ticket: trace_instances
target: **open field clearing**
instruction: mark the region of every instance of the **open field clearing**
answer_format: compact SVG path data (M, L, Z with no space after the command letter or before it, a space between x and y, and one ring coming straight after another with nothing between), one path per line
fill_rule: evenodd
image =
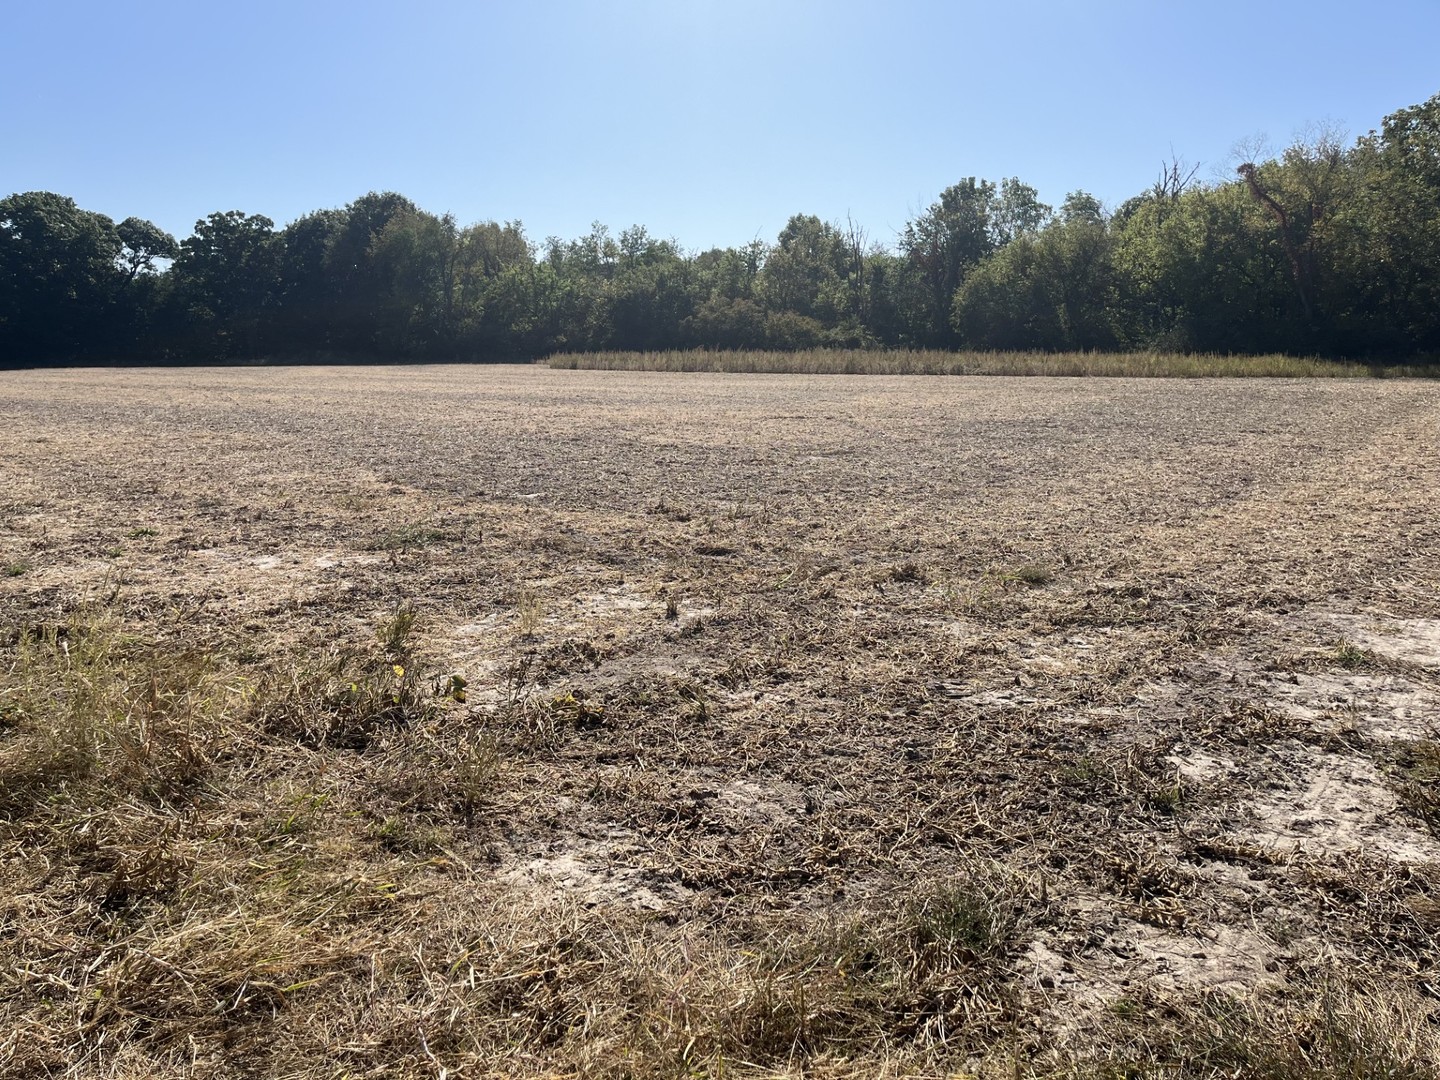
M0 387L0 1074L13 1077L1052 1076L1431 1077L1440 1046L1440 385L1412 380L1183 380L696 375L489 367L12 372Z

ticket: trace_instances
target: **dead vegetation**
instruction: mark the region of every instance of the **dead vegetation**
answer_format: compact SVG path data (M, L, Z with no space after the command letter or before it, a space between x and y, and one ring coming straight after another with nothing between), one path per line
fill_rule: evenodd
M696 379L495 369L34 374L7 387L0 562L30 567L0 584L0 1071L9 1076L1095 1076L1430 1077L1440 1059L1440 839L1437 828L1440 609L1434 587L1437 400L1426 384L1190 384Z
M1434 364L1382 365L1283 355L1233 355L1148 352L1120 353L989 352L895 349L891 350L829 349L786 351L744 350L690 350L641 352L557 353L544 361L552 368L585 370L736 373L1043 376L1052 377L1164 377L1185 378L1248 377L1277 378L1436 377L1440 370Z

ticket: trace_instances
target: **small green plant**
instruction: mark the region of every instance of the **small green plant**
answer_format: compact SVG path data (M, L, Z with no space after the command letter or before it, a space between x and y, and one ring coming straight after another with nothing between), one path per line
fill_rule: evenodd
M1006 948L1012 926L1012 915L992 891L952 883L938 887L931 893L911 903L908 912L912 945L919 953L928 950L943 954L960 953L965 960L991 960Z
M417 616L414 607L405 603L397 606L393 615L381 625L378 635L382 646L387 654L398 662L403 663L410 655L409 639L414 630Z
M1126 996L1119 996L1109 1004L1109 1011L1118 1018L1128 1020L1133 1020L1143 1015L1144 1007L1141 1002L1132 997Z
M154 537L158 535L158 530L149 526L133 528L127 535L127 538L134 540Z
M1180 810L1184 802L1184 795L1183 786L1178 777L1173 782L1157 783L1153 786L1149 800L1152 807L1162 813L1173 815Z
M1375 654L1369 650L1360 647L1345 639L1341 639L1335 646L1333 655L1335 661L1339 666L1348 670L1358 670L1373 666L1375 661Z
M267 842L276 843L295 838L311 831L319 815L329 801L328 796L321 794L307 794L296 796L292 809L278 818L271 819Z
M458 674L451 674L439 690L439 695L447 698L458 703L465 703L467 699L466 689L468 682L464 677Z
M1062 783L1081 787L1090 786L1112 777L1112 770L1108 769L1099 758L1089 753L1082 753L1067 763L1060 766L1055 773L1056 779Z
M28 563L21 561L7 563L3 567L3 572L5 577L18 577L23 575L28 572L31 568Z

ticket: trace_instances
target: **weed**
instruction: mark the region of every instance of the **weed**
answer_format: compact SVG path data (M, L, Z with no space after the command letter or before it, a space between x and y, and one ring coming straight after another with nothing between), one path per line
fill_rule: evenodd
M693 680L682 680L675 685L675 693L681 704L682 709L681 720L688 723L703 723L711 719L711 710L709 696L702 684Z
M413 821L403 815L395 814L383 818L372 828L372 836L382 849L395 854L434 855L444 850L448 837L445 831L436 827Z
M1347 670L1357 670L1370 668L1375 666L1376 657L1372 651L1357 646L1345 639L1341 639L1336 643L1333 653L1334 663Z
M1178 777L1172 782L1155 783L1149 801L1151 806L1163 813L1170 815L1176 814L1182 806L1184 801L1184 795L1183 786Z
M1400 752L1397 764L1397 775L1393 784L1402 806L1425 824L1435 836L1440 837L1440 743L1428 740L1420 740L1405 745Z
M313 831L324 809L330 801L329 796L323 794L305 793L295 797L291 808L288 813L273 819L267 831L267 839L274 841L286 840L305 835Z
M1018 566L1004 575L1005 579L1034 587L1041 587L1051 584L1054 580L1054 574L1046 567L1037 563L1026 563Z
M1054 773L1055 780L1064 785L1080 788L1094 787L1114 780L1114 770L1110 767L1097 755L1090 753L1083 753L1064 758Z
M907 901L904 910L904 925L916 963L922 962L931 966L996 962L1002 957L1013 939L1018 917L1013 898L996 879L982 875L976 880L944 882Z
M464 677L458 674L453 674L442 680L437 688L437 695L448 698L453 701L464 704L467 700L467 690L468 682Z
M451 542L459 538L453 531L431 525L413 524L390 530L379 535L370 544L370 550L397 553L401 553L414 549L420 549Z
M408 659L410 654L410 639L415 627L417 614L413 606L401 603L396 609L393 615L380 626L378 633L380 644L387 654L399 663Z
M535 652L525 652L505 669L501 703L496 712L496 718L502 725L518 734L533 746L552 746L557 736L556 714L536 691L544 673L543 665Z
M1108 1008L1113 1015L1124 1020L1134 1020L1143 1016L1144 1005L1133 997L1122 995L1111 1002Z
M605 720L605 710L603 704L593 702L573 692L568 692L551 699L546 706L550 721L549 726L552 730L568 728L584 730L601 726Z
M917 563L908 561L890 569L889 575L892 580L898 583L911 583L925 586L930 580L928 573Z
M21 561L5 563L2 569L5 577L18 577L23 575L28 572L31 568L29 563Z
M466 739L456 757L453 769L452 790L461 813L467 823L473 823L476 814L494 798L501 762L497 743L491 735L478 735Z
M518 636L525 639L531 639L537 636L544 620L544 608L538 593L529 588L521 588L518 593L516 601L516 624Z
M417 619L413 608L402 604L376 631L381 652L334 649L309 666L292 671L287 678L277 681L273 676L259 689L256 714L269 733L291 737L304 745L364 750L379 731L405 727L428 719L436 712L436 682L425 675L413 657L410 639Z

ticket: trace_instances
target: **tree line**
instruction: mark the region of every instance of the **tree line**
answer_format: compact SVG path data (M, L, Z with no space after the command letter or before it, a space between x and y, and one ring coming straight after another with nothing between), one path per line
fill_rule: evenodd
M616 235L598 223L580 239L530 241L519 222L461 224L394 193L368 193L342 209L317 210L279 229L267 216L231 211L210 214L183 241L134 216L117 223L58 194L29 191L0 200L0 363L21 364L309 359L487 360L601 349L884 347L1065 350L1143 349L1348 356L1440 356L1440 98L1438 94L1347 145L1331 134L1298 141L1278 155L1242 162L1230 180L1197 183L1194 170L1172 161L1149 188L1110 211L1085 192L1073 192L1055 209L1019 180L962 179L906 225L891 244L878 243L856 224L796 214L772 242L692 252L637 225Z

